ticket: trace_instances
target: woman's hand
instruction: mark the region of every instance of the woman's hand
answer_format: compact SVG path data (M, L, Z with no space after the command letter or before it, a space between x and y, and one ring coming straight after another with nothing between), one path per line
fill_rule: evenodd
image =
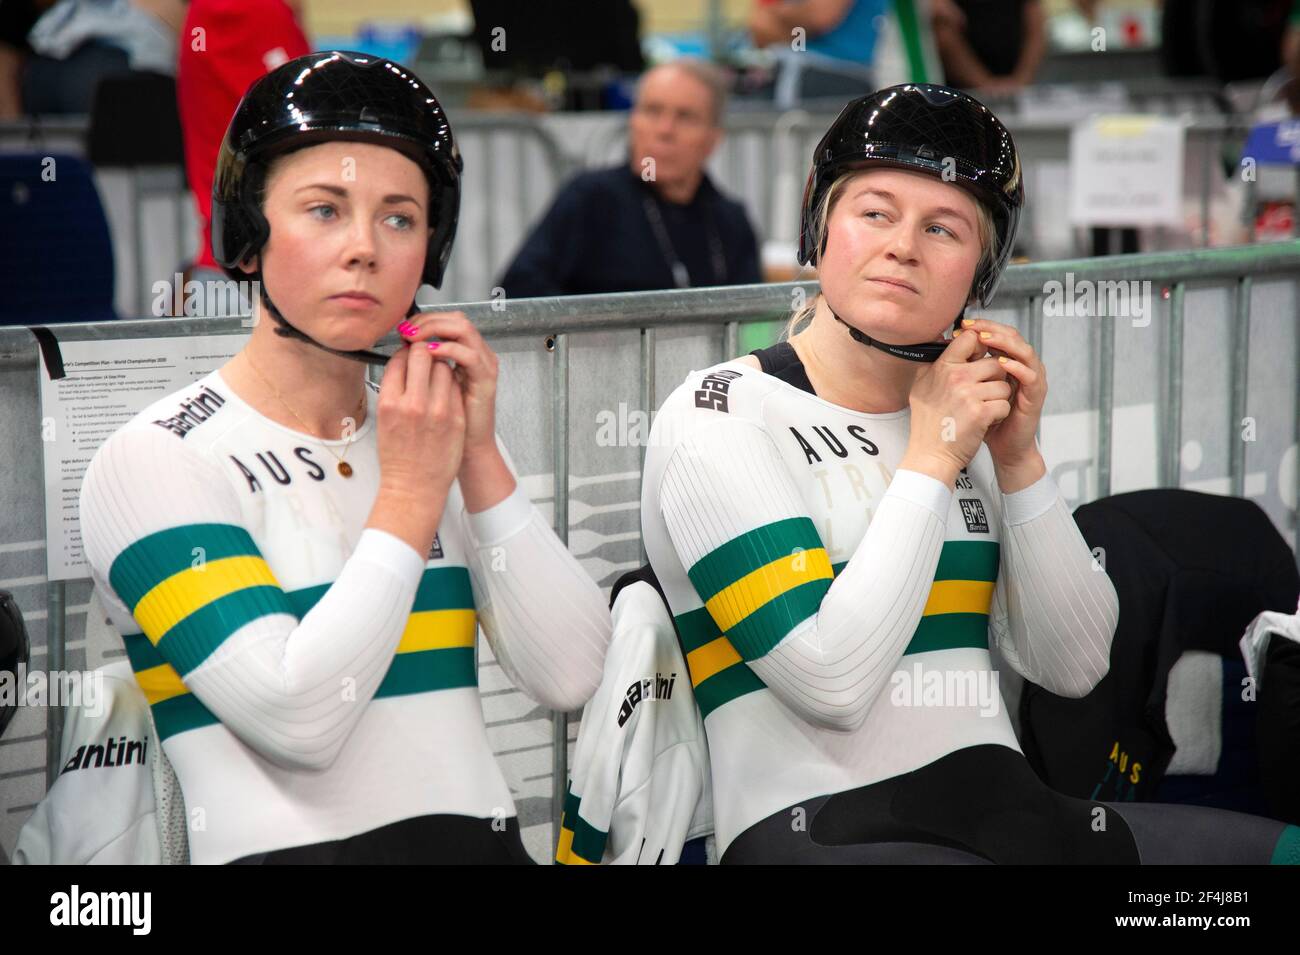
M998 472L1010 473L1036 467L1042 459L1035 442L1048 388L1045 367L1032 348L1014 327L984 319L965 319L962 330L977 334L979 342L998 358L999 364L1010 376L1013 383L1009 415L987 429L984 439Z
M406 541L419 553L426 554L440 523L451 486L461 469L465 428L465 412L461 393L447 364L433 361L425 345L401 346L386 365L377 405L377 436L380 471L379 492L367 526L385 530Z
M495 404L499 367L498 358L463 312L418 314L398 326L399 332L407 342L424 342L431 338L440 339L429 353L437 360L455 363L454 375L463 395L466 419L464 452L466 459L497 453L495 441Z
M464 452L458 475L463 500L469 513L479 513L502 501L514 491L516 482L497 445L495 435L495 400L499 369L498 358L463 312L419 314L398 326L398 332L418 350L427 350L438 365L446 369L453 360L455 383L463 397L465 424ZM425 343L430 337L437 337L441 341Z
M921 367L916 374L909 397L911 421L908 447L899 466L922 471L948 483L968 464L978 451L988 431L1009 414L1012 389L1003 366L995 358L986 356L987 350L976 334L966 329L957 333L936 362Z

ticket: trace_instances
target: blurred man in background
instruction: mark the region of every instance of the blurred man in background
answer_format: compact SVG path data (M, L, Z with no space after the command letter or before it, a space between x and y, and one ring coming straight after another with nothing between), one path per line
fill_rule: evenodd
M716 190L704 167L721 139L727 81L717 69L700 61L681 60L649 70L642 78L630 118L629 161L614 168L581 173L568 183L524 243L499 284L513 298L756 283L762 281L758 246L744 207Z
M931 6L935 35L947 82L951 85L996 95L1011 95L1032 84L1046 51L1046 19L1041 0L938 0Z

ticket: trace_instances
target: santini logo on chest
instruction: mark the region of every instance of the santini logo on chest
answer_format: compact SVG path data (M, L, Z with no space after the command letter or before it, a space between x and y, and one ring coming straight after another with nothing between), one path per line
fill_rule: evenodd
M225 399L211 387L205 385L194 395L180 404L178 414L164 419L156 419L152 422L184 439L190 431L213 416L225 403Z
M726 413L729 409L728 402L728 393L730 385L742 373L728 370L721 370L710 373L701 380L700 388L695 391L695 404L697 408L708 408Z

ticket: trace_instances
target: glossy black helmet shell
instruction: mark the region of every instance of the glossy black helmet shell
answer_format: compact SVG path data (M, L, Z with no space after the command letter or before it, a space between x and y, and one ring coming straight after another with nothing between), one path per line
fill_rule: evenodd
M823 250L816 247L813 216L833 181L848 170L879 165L927 173L966 189L991 211L998 239L997 257L975 276L973 291L982 306L988 307L1012 252L1025 199L1019 156L1010 133L988 108L964 92L934 84L905 84L884 89L849 102L817 145L803 197L799 257L800 265L818 261Z
M30 661L30 642L21 610L8 590L0 590L0 672L9 673L19 695L24 692L23 675L20 671L26 668ZM10 698L9 702L0 703L0 737L18 712L16 698Z
M269 161L281 153L320 142L344 140L375 143L397 149L421 166L429 182L431 234L421 281L440 288L457 226L463 163L444 112L431 90L406 67L387 59L349 51L324 51L291 60L254 82L238 105L220 147L214 178L211 224L213 256L233 278L242 279L238 264L261 250L269 235L269 226L258 204Z

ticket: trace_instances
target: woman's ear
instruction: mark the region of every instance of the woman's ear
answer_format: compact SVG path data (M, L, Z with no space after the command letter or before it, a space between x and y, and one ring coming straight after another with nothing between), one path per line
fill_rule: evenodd
M254 274L260 270L260 254L255 254L239 262L237 268L247 274Z

